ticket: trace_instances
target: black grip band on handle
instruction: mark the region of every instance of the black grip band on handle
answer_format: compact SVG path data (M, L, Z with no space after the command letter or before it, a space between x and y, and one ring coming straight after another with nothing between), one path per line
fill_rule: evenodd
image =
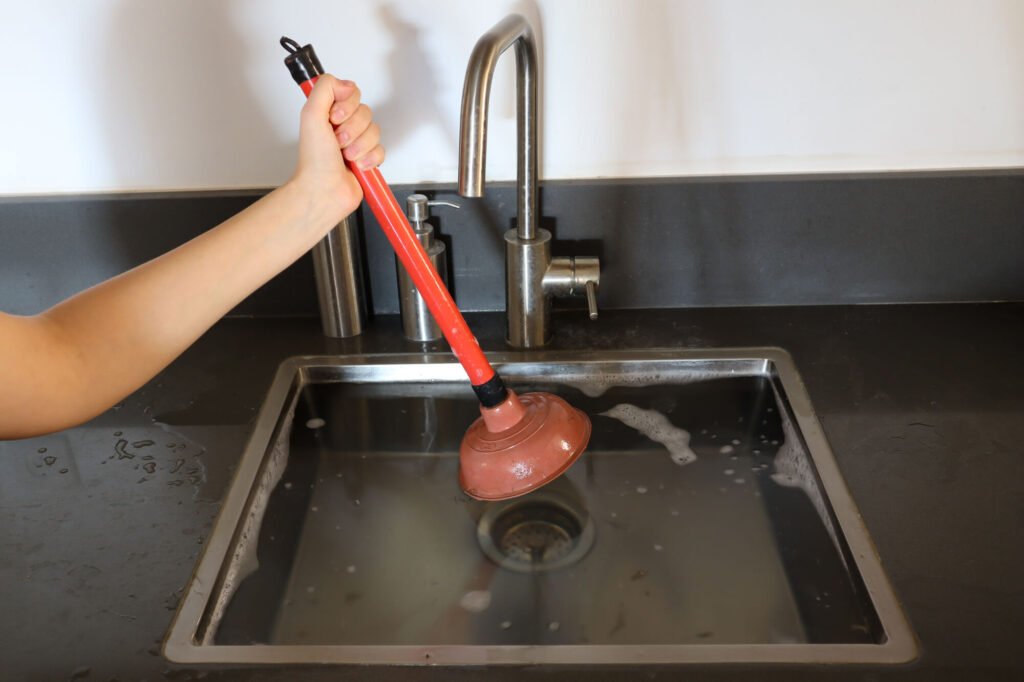
M300 47L297 42L287 37L282 37L280 43L289 53L284 62L296 83L301 84L323 74L324 70L311 44Z
M478 385L473 385L473 389L483 407L488 408L496 407L507 400L508 396L508 392L500 376L496 372L493 377L485 383Z

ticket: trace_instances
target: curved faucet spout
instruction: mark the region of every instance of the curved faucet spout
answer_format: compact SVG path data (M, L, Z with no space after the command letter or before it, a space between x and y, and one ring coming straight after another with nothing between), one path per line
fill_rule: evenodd
M531 241L537 234L537 160L538 156L537 113L537 48L532 27L522 15L512 14L501 21L479 39L471 55L467 68L463 91L460 132L459 194L469 197L482 197L485 178L487 122L490 90L494 69L500 54L515 44L517 103L517 134L518 238Z

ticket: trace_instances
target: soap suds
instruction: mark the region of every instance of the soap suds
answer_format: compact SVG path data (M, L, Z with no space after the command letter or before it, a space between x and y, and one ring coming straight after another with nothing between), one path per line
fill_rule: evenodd
M272 492L280 482L288 461L290 450L290 440L294 417L294 404L284 418L260 481L257 486L247 515L243 523L241 534L227 567L222 588L217 596L210 623L203 640L204 646L212 643L224 613L240 583L258 569L257 546L264 515Z
M568 379L558 382L577 389L585 395L592 398L600 397L611 388L619 387L640 388L671 383L675 385L688 384L718 378L722 375L714 372L697 371L693 370L683 371L676 369L669 369L662 372L644 372L640 373L626 372L613 372L607 371L591 376Z
M772 481L781 486L801 489L808 496L833 542L839 556L845 561L836 530L829 513L827 504L815 476L809 454L805 452L790 420L783 418L782 423L784 438L773 461L775 473L771 475ZM773 445L779 441L772 441Z
M636 430L649 439L663 445L668 451L673 462L681 466L689 464L697 460L697 456L689 446L690 438L689 432L673 425L666 416L659 412L623 403L599 414L615 419Z

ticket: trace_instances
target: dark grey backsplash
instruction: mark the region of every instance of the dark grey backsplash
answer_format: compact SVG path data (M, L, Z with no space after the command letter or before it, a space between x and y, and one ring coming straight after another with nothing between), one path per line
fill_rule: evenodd
M627 308L1024 300L1024 170L994 172L608 180L543 183L541 194L542 225L555 232L555 255L600 255L603 267L600 301L605 308ZM0 198L0 310L24 314L38 311L75 292L162 253L222 221L264 194L257 191ZM432 220L449 246L455 296L461 308L471 311L504 309L503 231L513 225L516 189L509 183L490 186L484 199L460 199L450 186L397 186L395 192L401 202L414 189L462 203L462 210L440 208ZM311 262L305 257L243 303L235 313L249 315L316 314ZM368 210L362 214L373 307L377 313L397 312L394 256Z

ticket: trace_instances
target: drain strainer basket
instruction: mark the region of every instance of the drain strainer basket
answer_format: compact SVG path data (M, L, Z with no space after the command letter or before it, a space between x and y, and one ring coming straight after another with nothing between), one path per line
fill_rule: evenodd
M518 572L538 572L554 570L573 564L585 556L594 542L595 530L589 514L569 503L559 495L541 491L513 501L489 505L478 524L477 535L483 553L501 567Z

